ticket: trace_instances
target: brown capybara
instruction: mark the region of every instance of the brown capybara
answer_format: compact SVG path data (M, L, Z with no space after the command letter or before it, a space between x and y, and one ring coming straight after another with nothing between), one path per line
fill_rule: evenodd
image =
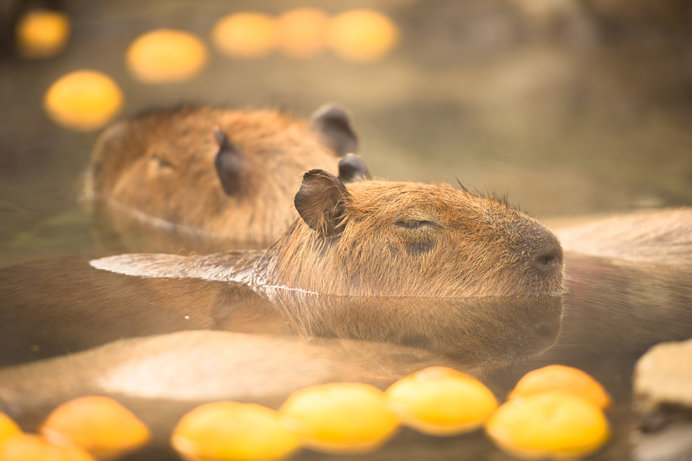
M652 210L609 217L558 230L558 235L565 250L589 255L647 263L670 264L692 264L692 208L670 208L672 209Z
M316 111L308 122L275 110L236 110L203 106L153 112L117 123L101 135L93 151L85 188L86 197L104 205L107 209L152 226L183 234L253 245L265 245L275 240L297 216L291 204L291 196L298 187L303 172L311 168L322 168L339 175L345 181L364 179L370 176L362 160L349 154L356 151L358 142L345 111L333 106L326 106Z
M399 182L365 181L347 184L324 170L314 169L306 173L293 203L300 217L267 251L236 251L189 257L172 255L137 254L116 256L92 261L93 267L133 275L160 277L189 277L242 282L258 288L280 286L333 295L432 296L470 297L522 295L560 295L563 289L562 251L557 239L545 226L495 198L479 196L447 185L431 185Z

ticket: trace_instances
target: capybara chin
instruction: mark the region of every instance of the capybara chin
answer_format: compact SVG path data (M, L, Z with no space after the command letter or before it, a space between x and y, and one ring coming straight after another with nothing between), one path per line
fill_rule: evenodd
M337 175L340 159L344 162L342 179L346 181L368 178L369 174L363 162L350 160L358 142L345 111L333 106L326 106L313 114L310 120L299 119L275 110L237 110L202 106L152 112L117 123L101 135L94 148L85 188L86 197L104 205L106 209L155 226L204 237L212 237L243 244L266 245L278 238L297 216L290 199L299 186L303 172L312 168L322 168Z
M560 295L563 290L562 250L556 237L542 224L492 197L483 197L445 185L376 181L345 183L325 170L309 170L293 202L300 217L267 251L224 252L206 256L142 255L123 255L92 261L94 267L132 275L160 277L192 277L243 282L258 288L281 286L334 295L432 296L467 297L525 295Z

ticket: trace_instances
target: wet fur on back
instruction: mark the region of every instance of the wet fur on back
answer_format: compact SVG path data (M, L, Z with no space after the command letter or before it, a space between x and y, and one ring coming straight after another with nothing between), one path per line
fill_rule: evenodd
M566 250L592 255L640 262L670 264L692 264L692 208L673 208L671 209L646 211L627 215L614 216L586 224L559 230L558 234Z

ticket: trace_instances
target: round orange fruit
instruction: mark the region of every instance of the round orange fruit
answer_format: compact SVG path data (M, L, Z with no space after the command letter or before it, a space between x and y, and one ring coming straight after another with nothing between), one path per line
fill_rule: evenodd
M90 131L100 128L113 118L119 111L123 103L123 94L117 84L108 76L99 72L88 70L79 70L67 74L60 78L51 85L44 96L44 109L52 120L65 127L82 131Z
M398 415L404 424L431 435L452 435L477 429L485 422L499 404L492 392L482 383L473 377L449 368L441 367L430 367L422 370L401 379L393 384L385 393L388 407Z
M486 432L499 447L512 455L527 459L535 459L548 457L554 459L575 458L587 455L599 449L610 438L610 430L608 422L600 408L589 400L566 391L550 391L521 398L513 399L504 404L491 416L486 425Z
M316 450L332 453L361 453L374 450L387 441L394 433L398 426L397 416L386 407L383 393L375 387L360 383L332 383L321 385L311 386L300 390L291 395L282 406L280 410L284 417L285 424L302 436L305 445Z
M130 71L138 80L148 83L178 82L188 80L196 75L203 69L207 62L208 55L206 47L198 37L186 31L166 28L153 30L138 37L128 48L126 54L126 62Z
M58 11L43 9L28 10L18 21L15 32L17 51L20 56L31 59L52 57L61 52L66 45L70 32L70 19L68 15Z
M329 20L327 14L320 10L315 8L300 8L288 11L277 18L277 24L278 32L277 36L279 48L287 55L291 57L304 59L314 57L322 53L326 46L326 33Z
M583 371L572 367L561 365L551 365L528 372L520 379L513 390L509 395L509 399L528 396L552 390L564 390L581 396L591 401L602 409L608 409L612 404L611 398L600 383Z
M112 458L117 457L140 448L149 442L151 435L146 425L141 421L129 410L113 399L103 396L85 396L68 401L54 409L43 423L40 429L41 434L48 440L57 444L66 444L79 446L98 458Z
M271 409L255 404L246 404L228 401L221 401L202 405L185 414L178 423L171 437L171 445L181 456L188 460L209 461L252 460L256 459L275 460L284 458L295 452L301 446L297 435L284 427L281 423L279 414Z
M363 9L354 9L339 14L330 21L328 37L329 45L338 57L348 61L359 62L370 62L378 60L388 53L398 42L400 33L395 23L388 17L383 14L373 10Z
M222 17L213 27L211 34L212 41L220 52L228 56L236 58L259 58L270 54L276 46L277 30L275 19L265 14L257 12L241 12Z

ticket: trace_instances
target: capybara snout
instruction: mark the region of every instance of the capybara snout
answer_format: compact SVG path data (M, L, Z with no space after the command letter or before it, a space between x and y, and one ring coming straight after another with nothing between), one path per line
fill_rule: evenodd
M553 237L551 240L542 245L537 248L536 254L531 261L533 268L541 272L550 273L561 270L562 266L562 249L557 239Z

